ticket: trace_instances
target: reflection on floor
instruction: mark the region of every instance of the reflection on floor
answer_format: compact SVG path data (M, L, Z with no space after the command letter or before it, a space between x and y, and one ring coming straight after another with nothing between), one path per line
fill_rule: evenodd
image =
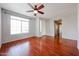
M61 39L61 41L59 42L56 41L58 40L50 36L43 36L41 37L33 37L27 38L20 40L12 42L7 43L2 45L1 49L0 50L0 55L3 56L74 56L78 55L77 46L77 42L75 40Z

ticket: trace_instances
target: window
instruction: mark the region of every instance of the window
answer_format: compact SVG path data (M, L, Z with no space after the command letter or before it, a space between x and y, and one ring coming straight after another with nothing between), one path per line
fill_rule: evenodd
M42 26L42 20L40 20L40 33L42 32L42 28L43 24Z
M10 33L13 34L14 34L27 33L29 33L29 19L20 18L20 17L11 16L11 20L10 24L11 22L10 31L11 29Z
M28 32L29 28L29 24L28 26L29 22L22 22L22 31L23 33Z
M15 20L11 20L11 34L17 34L21 32L21 21Z

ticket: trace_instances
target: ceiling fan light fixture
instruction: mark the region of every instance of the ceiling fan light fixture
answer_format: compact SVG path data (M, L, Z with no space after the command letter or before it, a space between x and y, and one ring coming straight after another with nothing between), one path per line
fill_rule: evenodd
M44 12L40 10L45 7L44 6L42 3L40 6L36 5L33 6L29 3L28 5L34 10L30 10L26 12L33 12L34 14L35 17L37 14L44 14Z
M34 13L37 14L39 12L36 10L34 10Z

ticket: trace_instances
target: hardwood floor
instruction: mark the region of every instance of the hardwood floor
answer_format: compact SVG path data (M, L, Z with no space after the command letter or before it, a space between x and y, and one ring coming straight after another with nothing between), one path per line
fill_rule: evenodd
M61 39L60 43L59 41L58 43L57 39L50 36L44 36L40 37L33 37L27 38L20 40L12 42L7 43L2 45L1 49L0 50L0 55L3 56L77 56L78 54L77 46L77 42L75 40Z

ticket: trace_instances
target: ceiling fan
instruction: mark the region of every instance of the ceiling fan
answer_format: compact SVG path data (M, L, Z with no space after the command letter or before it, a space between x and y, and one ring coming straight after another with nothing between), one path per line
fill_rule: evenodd
M44 9L44 5L42 3L40 6L36 5L32 6L29 2L28 5L34 10L25 11L28 12L34 12L34 16L38 15L37 14L37 13L42 14L44 14L44 12L40 11L43 7Z

